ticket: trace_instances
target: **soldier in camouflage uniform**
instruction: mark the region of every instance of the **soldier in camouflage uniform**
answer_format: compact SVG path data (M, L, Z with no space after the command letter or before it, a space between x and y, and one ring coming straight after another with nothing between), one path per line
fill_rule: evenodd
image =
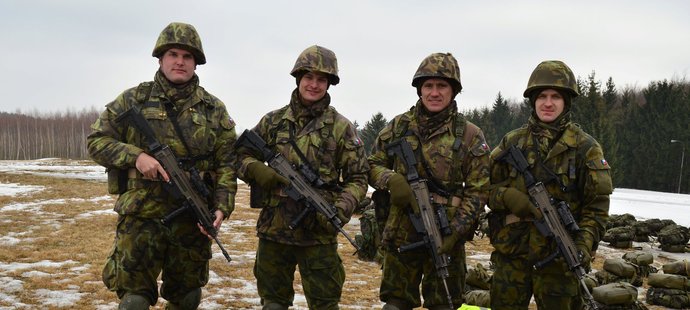
M297 88L293 91L289 105L267 113L252 130L260 136L274 152L279 153L296 166L307 165L316 173L324 184L317 189L324 199L335 206L339 219L344 223L348 222L354 210L365 196L367 189L367 164L362 143L353 124L332 106L328 88L339 83L336 55L329 49L315 45L304 50L298 57L291 74L296 80ZM263 163L268 159L241 146L238 150L239 166L237 175L251 185L252 207L261 209L257 225L259 241L254 268L258 291L264 309L286 309L291 306L294 298L293 284L295 268L299 266L304 292L310 309L338 309L345 276L343 264L337 252L337 229L319 212L310 212L295 229L289 228L289 223L299 215L306 206L289 198L282 188L288 181Z
M533 294L539 309L583 309L583 303L577 278L568 269L566 262L560 257L550 260L546 258L558 251L557 246L553 240L547 240L537 229L533 221L542 216L528 197L523 176L513 167L496 158L505 150L514 145L523 152L536 179L544 183L550 195L557 201L567 202L580 230L571 236L580 252L586 270L604 233L609 209L609 196L612 191L610 172L601 147L596 140L571 121L571 104L574 97L578 96L578 89L574 75L569 67L561 61L544 61L537 66L530 77L524 96L528 99L534 111L527 124L506 134L492 153L491 184L489 207L492 211L489 218L491 244L495 247L490 259L495 269L491 289L491 309L527 309ZM538 270L533 267L537 262L547 264Z
M485 189L489 182L489 149L481 130L459 113L455 98L462 88L457 60L449 53L435 53L423 59L412 81L419 97L418 101L409 111L395 117L380 133L376 140L373 152L369 158L370 166L370 185L378 190L389 190L391 198L390 210L382 212L388 214L383 231L383 246L386 250L383 262L383 274L380 291L380 299L386 303L383 309L410 309L420 306L420 284L425 307L431 309L448 309L449 305L444 286L437 275L432 257L428 249L424 246L402 253L398 253L398 247L422 241L410 219L412 213L420 214L410 187L405 178L406 168L399 158L393 158L386 150L387 145L404 138L411 144L415 153L418 172L421 178L427 179L432 194L433 204L437 210L444 210L451 227L451 233L443 237L442 252L451 256L448 285L454 306L462 304L466 270L464 243L473 233L487 199Z
M198 77L195 73L196 66L206 62L199 35L191 24L171 23L161 32L152 55L159 59L159 68L152 82L143 82L137 87L127 89L110 103L92 126L93 131L87 138L89 155L98 163L111 169L125 170L128 179L115 205L115 211L119 214L114 245L103 272L103 281L110 290L115 291L120 299L120 309L147 309L158 300L157 279L162 272L161 296L168 301L165 309L196 309L201 299L201 288L208 283L211 243L205 232L197 226L195 217L190 211L180 214L165 226L160 219L181 207L182 203L165 192L163 186L170 178L157 160L146 153L147 145L142 134L132 126L115 120L117 116L136 105L153 129L160 143L167 144L182 163L184 169L196 168L204 175L212 193L209 199L209 207L215 216L214 227L218 230L223 219L227 218L233 210L236 191L236 159L233 147L236 137L233 120L229 116L223 103L200 86Z

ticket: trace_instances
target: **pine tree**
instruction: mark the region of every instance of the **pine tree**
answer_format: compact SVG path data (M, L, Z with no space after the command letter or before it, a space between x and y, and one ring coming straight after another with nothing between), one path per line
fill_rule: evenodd
M362 139L365 149L366 154L367 156L371 154L371 150L380 131L386 126L387 122L382 113L379 112L372 116L371 120L366 122L360 132L360 138Z
M500 92L499 92L494 102L492 111L490 113L489 118L491 122L492 132L489 133L485 132L486 139L490 146L496 146L504 135L512 129L513 117L508 103L502 96Z

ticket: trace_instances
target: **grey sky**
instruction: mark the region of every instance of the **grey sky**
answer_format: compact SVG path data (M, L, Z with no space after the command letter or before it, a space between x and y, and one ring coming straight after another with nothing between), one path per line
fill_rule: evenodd
M685 77L690 69L690 2L682 0L656 1L422 1L400 0L364 1L205 1L183 1L5 0L0 3L0 40L4 49L0 58L1 112L41 112L76 111L93 107L99 111L125 89L152 78L158 66L151 54L157 35L171 21L192 23L200 33L208 63L197 68L202 86L225 102L239 129L251 127L267 112L287 104L296 83L289 73L298 54L307 46L318 44L334 50L338 58L341 83L331 88L332 103L342 114L362 125L377 111L388 119L408 109L417 99L415 90L410 85L412 76L422 59L433 52L451 52L459 59L463 91L457 98L461 108L490 107L499 91L508 99L520 100L531 70L542 60L559 59L564 61L582 78L594 71L600 81L612 77L619 88L627 86L645 87L650 81Z

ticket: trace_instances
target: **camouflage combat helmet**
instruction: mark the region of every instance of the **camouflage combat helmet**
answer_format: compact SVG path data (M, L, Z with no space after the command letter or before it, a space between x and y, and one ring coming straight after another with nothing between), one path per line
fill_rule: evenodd
M301 73L315 71L327 74L331 85L335 85L339 83L337 59L333 51L317 45L313 45L305 49L298 57L290 74L297 78Z
M199 35L193 26L185 23L173 22L164 28L158 38L152 54L153 57L160 58L168 49L177 47L187 50L193 54L196 64L201 65L206 63L206 59L203 50L201 41Z
M453 88L455 94L459 93L462 88L460 77L460 72L457 60L455 58L451 53L433 53L425 58L421 63L414 76L412 82L412 86L419 88L424 80L428 78L442 78L448 80Z
M561 61L555 60L548 60L540 63L533 71L529 79L527 87L523 94L524 97L529 98L532 92L538 89L551 88L565 91L572 95L573 98L579 96L577 83L576 79L571 69L566 64Z

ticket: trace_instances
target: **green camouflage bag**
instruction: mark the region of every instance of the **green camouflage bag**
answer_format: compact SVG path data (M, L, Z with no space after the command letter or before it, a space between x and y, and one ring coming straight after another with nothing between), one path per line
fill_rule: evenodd
M617 215L610 215L609 219L606 225L607 230L612 228L624 226L630 226L636 222L636 220L634 216L630 214L626 213L627 214Z
M634 232L631 226L618 226L620 227L615 227L607 230L602 240L609 243L613 242L628 241L632 241L634 238Z
M620 241L610 242L609 245L610 247L620 249L627 249L632 248L632 240L628 241Z
M609 258L604 261L603 265L603 269L617 276L624 278L631 278L637 275L635 266L623 259L615 258Z
M653 262L653 254L642 251L637 251L633 252L628 252L623 255L623 259L629 262L635 266L639 275L643 278L649 276L649 274L658 272L657 268L651 265Z
M375 211L373 208L365 211L360 218L360 226L361 234L355 235L355 243L361 248L357 253L359 259L366 261L376 261L381 263L382 259L379 252L381 241L381 236L376 219Z
M649 240L650 230L646 223L644 222L636 222L631 225L634 233L634 238L633 240L637 242L648 242Z
M685 244L661 244L660 247L661 250L666 252L675 253L683 253L687 252L688 248Z
M602 240L609 243L610 246L616 248L629 248L632 246L632 242L635 237L634 232L631 226L619 226L607 230Z
M651 236L656 236L657 234L663 227L667 225L662 220L658 219L649 219L644 221L643 221L646 225L649 230Z
M608 279L608 283L624 281L628 282L635 286L641 286L643 282L643 278L638 272L638 267L630 263L623 259L615 258L610 258L605 260L603 265L603 269L616 277L612 279ZM603 284L606 282L599 281Z
M666 274L672 274L688 276L690 275L690 265L688 261L687 260L683 260L681 261L677 261L672 263L664 264L662 267L663 272Z
M674 225L669 225L661 229L661 230L658 234L658 241L663 245L683 245L687 244L689 239L688 234L688 229L682 226L673 224Z
M617 282L620 278L617 276L605 270L599 270L594 273L594 274L596 281L601 285L603 285Z
M477 263L475 267L470 267L467 272L466 280L467 290L489 290L491 285L491 276L481 263Z
M618 283L613 283L607 284L594 288L592 294L595 301L605 305L631 305L637 301L637 288L626 282L620 282Z
M466 304L473 305L481 307L490 307L490 294L489 290L472 290L465 293L464 298Z
M648 279L648 284L653 287L660 288L674 289L683 290L687 291L690 290L690 280L686 277L681 275L669 274L660 274L651 274Z
M627 261L633 264L638 265L649 265L654 262L653 261L654 256L650 253L642 251L637 251L633 252L629 252L624 254L622 258Z
M646 297L646 301L648 304L661 306L678 309L682 309L690 307L690 297L686 291L674 289L670 289L650 287L647 291Z

